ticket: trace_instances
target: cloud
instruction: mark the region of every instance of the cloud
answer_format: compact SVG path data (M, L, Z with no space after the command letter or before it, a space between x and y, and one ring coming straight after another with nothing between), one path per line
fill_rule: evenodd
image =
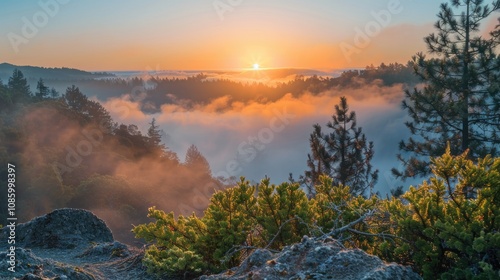
M306 159L309 152L308 140L313 124L318 123L324 126L330 120L340 96L346 96L351 110L357 113L358 126L363 127L368 139L374 141L376 154L373 165L388 176L391 168L398 165L395 158L398 142L406 137L406 130L403 123L406 117L400 106L404 90L402 85L383 86L379 80L367 84L360 78L354 88L333 88L319 94L306 93L299 96L287 94L275 101L250 100L246 101L233 100L230 95L214 99L206 104L186 104L177 100L177 104L166 104L161 107L161 113L150 115L143 114L138 104L124 98L120 99L115 98L104 102L104 106L109 109L114 117L125 123L139 123L144 132L148 122L154 116L167 136L164 140L169 148L178 153L181 158L191 144L195 144L206 157L211 165L213 172L223 175L244 176L252 180L258 181L267 175L276 183L286 180L291 171L296 177L306 170ZM127 107L128 113L119 115L112 112L117 103ZM381 178L378 188L384 192L395 186L390 185ZM292 116L284 122L278 118L283 115Z
M126 94L119 98L111 98L103 104L105 108L109 111L114 120L119 120L128 123L133 123L142 122L150 117L140 110L140 103L134 101L130 94Z

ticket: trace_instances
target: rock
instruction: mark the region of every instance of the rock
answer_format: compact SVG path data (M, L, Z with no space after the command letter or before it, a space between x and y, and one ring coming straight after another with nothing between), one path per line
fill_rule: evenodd
M97 244L87 249L81 254L76 257L81 258L90 259L94 261L102 261L120 257L121 258L128 257L132 254L126 245L116 241L111 243L105 243Z
M45 278L35 275L31 273L29 273L25 275L19 280L44 280L48 278Z
M16 244L25 248L33 248L37 247L48 248L56 248L69 249L81 246L87 246L91 242L113 242L113 236L110 230L103 221L87 210L65 208L56 210L48 214L36 218L28 222L17 225L16 232ZM6 227L2 232L2 238L5 240L8 230Z
M5 261L0 262L0 279L18 279L35 280L58 279L64 279L87 280L95 279L91 273L86 272L79 267L58 262L51 259L43 259L35 256L31 250L22 248L16 248L16 263L15 272L8 271L9 264ZM0 252L0 259L7 259L6 252Z
M103 221L87 210L71 209L60 209L36 218L28 222L16 226L15 272L9 271L10 264L6 261L0 261L0 279L53 280L83 280L136 279L153 280L152 276L148 275L142 261L144 254L144 250L134 248L113 240L113 236L110 230ZM8 242L0 242L0 260L8 260ZM0 231L0 238L6 240L10 230L6 228Z
M332 279L357 280L362 279L366 280L393 279L422 279L420 276L407 267L392 263L386 263L377 257L368 254L358 249L351 249L347 250L340 247L334 240L320 241L312 238L304 237L300 243L285 247L280 253L273 254L267 250L261 249L257 250L251 255L238 267L217 275L203 276L199 278L204 280L217 279L265 279L269 280L288 279Z

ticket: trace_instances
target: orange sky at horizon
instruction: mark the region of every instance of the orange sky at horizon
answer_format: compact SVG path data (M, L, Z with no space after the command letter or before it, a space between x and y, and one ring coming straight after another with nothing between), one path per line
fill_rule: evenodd
M22 57L12 56L6 62L18 65L30 65L48 67L68 67L91 71L116 70L114 71L159 69L196 70L220 70L250 68L257 62L261 68L298 68L321 69L336 69L362 67L372 64L377 65L383 62L388 63L394 62L405 63L417 52L425 49L422 37L429 33L429 25L424 26L397 26L383 30L377 37L372 39L367 47L358 48L347 40L331 43L306 43L286 38L275 40L264 38L259 39L233 38L229 40L207 42L202 49L195 44L169 47L167 42L158 45L144 45L132 43L118 47L106 46L99 46L93 43L80 42L78 54L73 51L76 47L74 42L61 43L56 50L48 52L42 57L36 54L45 48L45 42L35 42L26 46ZM410 32L418 36L416 40L407 40L391 47L384 39L400 38ZM355 48L355 53L345 55L340 47L341 43L346 43ZM96 66L97 61L106 66Z
M407 63L415 53L427 51L423 38L433 31L433 23L440 3L429 0L422 0L419 4L401 0L373 1L361 0L355 3L334 2L322 0L313 3L302 0L268 2L263 0L247 1L233 1L230 7L226 4L222 14L215 4L227 2L222 0L207 4L172 1L167 4L160 1L148 0L140 3L114 0L103 3L98 1L70 2L58 6L44 24L36 24L37 16L45 11L40 4L6 0L5 8L12 11L0 20L5 36L0 37L0 47L3 51L0 62L47 67L70 67L89 71L154 70L158 69L181 70L220 70L250 68L256 63L262 68L289 68L332 69L355 68L394 62ZM28 24L36 25L33 36L23 36ZM484 25L490 26L491 21Z

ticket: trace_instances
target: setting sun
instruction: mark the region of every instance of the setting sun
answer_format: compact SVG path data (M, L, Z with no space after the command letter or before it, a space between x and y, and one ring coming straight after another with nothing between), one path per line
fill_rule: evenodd
M254 65L253 63L253 69L255 70L259 70L259 64L255 63Z

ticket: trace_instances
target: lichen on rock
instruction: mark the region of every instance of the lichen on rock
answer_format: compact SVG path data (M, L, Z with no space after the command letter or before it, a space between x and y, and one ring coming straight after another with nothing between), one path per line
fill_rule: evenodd
M200 280L227 279L265 279L269 280L288 279L326 279L357 280L363 279L368 280L389 280L397 279L406 280L421 279L420 276L407 267L393 263L386 263L377 257L358 249L345 249L339 246L335 240L319 240L305 236L300 243L287 246L279 253L272 253L265 249L258 249L237 267L220 274L200 277Z
M69 249L80 246L86 246L91 242L113 242L113 236L111 230L106 226L105 222L97 217L91 212L86 210L80 209L63 208L33 219L31 221L17 225L16 230L16 244L25 248L34 248L36 247ZM2 238L8 233L6 229L2 233Z

